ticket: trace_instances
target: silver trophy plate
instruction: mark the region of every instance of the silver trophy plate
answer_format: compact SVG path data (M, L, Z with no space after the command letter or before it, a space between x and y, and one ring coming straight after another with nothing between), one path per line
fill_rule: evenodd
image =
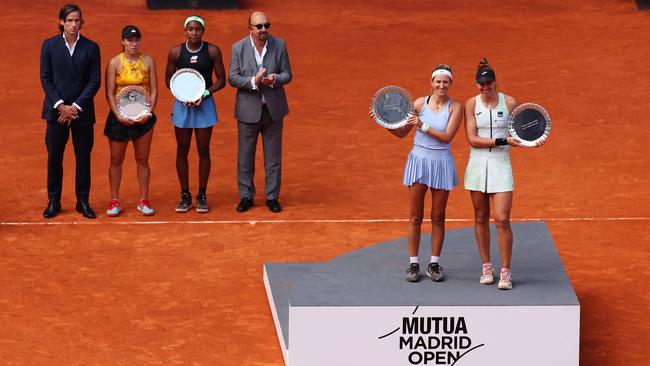
M205 90L205 81L202 75L197 70L189 68L183 68L176 71L172 76L170 82L170 89L175 98L181 102L194 102L198 100L202 97Z
M413 113L414 109L412 96L406 90L398 86L387 86L378 90L374 95L371 102L371 109L375 116L374 121L381 126L390 129L396 129L406 125L408 119Z
M510 115L508 126L509 131L511 136L517 138L523 146L533 147L546 140L550 134L551 124L551 120L549 115L545 109L541 106L533 103L523 103L514 109Z
M127 86L120 91L116 98L116 105L118 113L123 117L129 119L137 119L151 112L151 106L147 99L148 95L147 91L143 88L139 86Z

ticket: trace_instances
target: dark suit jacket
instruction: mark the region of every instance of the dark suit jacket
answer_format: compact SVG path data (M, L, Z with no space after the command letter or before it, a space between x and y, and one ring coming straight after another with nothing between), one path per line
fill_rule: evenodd
M77 121L91 124L95 122L95 115L93 98L99 89L101 81L101 66L100 51L97 44L81 35L77 43L72 57L71 57L61 33L51 38L47 39L43 42L41 53L40 76L42 86L45 93L41 118L50 121L56 121L59 113L53 107L57 101L62 100L67 105L75 103L82 108Z
M247 36L232 46L228 80L230 85L237 88L235 111L235 118L239 121L249 123L256 123L260 121L262 110L262 94L264 97L269 114L274 121L279 121L289 112L287 100L283 86L291 81L292 76L287 49L284 40L271 36L267 40L267 50L262 63L267 68L267 74L277 73L276 81L274 87L270 87L260 84L257 90L253 90L251 84L251 77L255 76L258 70L255 58L255 52L251 43L250 36Z

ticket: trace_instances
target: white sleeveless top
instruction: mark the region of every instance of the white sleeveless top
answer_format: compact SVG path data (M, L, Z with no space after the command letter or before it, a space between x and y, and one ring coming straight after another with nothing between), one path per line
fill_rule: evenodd
M493 108L487 108L481 100L480 95L476 96L475 116L477 127L477 135L480 137L496 139L494 138L505 138L509 137L508 124L509 116L509 112L505 101L505 97L503 93L498 93L498 104ZM486 150L489 152L508 152L510 146L506 145L502 146L487 148L471 148L472 152L475 150Z
M467 190L491 193L514 191L514 182L509 155L509 146L503 146L484 148L477 148L471 147L469 161L465 172L464 185ZM495 108L486 108L480 98L480 95L476 96L475 116L477 125L477 133L479 137L490 138L506 138L510 135L507 127L509 116L504 94L499 93L499 100Z

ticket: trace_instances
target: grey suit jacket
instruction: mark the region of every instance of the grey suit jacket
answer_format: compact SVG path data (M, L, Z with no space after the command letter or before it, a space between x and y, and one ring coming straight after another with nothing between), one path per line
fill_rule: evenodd
M271 36L267 40L267 50L263 60L263 64L269 74L273 73L277 74L275 85L271 87L260 84L257 90L252 89L251 79L258 71L253 47L249 35L232 46L228 80L230 85L237 88L235 108L235 118L239 121L247 123L256 123L260 121L262 110L262 94L269 112L273 121L279 121L289 113L287 100L283 86L291 81L292 76L287 49L284 40Z

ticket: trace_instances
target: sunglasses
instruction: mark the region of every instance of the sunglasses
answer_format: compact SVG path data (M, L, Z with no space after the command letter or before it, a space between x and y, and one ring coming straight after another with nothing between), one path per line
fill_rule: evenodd
M261 30L263 28L268 29L266 30L270 29L271 23L264 23L262 24L251 24L251 26L255 27L259 30Z

